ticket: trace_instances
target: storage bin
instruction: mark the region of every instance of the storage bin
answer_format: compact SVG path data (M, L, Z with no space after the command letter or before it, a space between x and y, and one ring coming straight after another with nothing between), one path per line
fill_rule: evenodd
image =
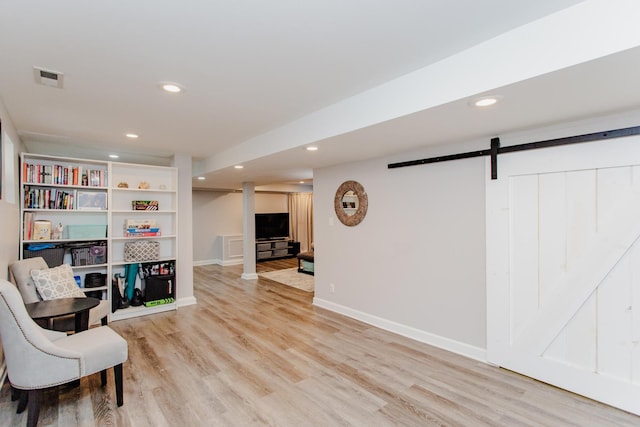
M258 243L257 246L257 250L260 251L267 251L271 249L271 243Z
M72 263L73 266L79 266L88 265L103 264L107 262L107 245L95 243L90 245L71 247Z
M142 240L136 240L138 241L124 243L124 261L129 263L134 262L154 261L160 258L160 244L158 241Z
M288 249L277 249L273 251L273 256L276 257L280 257L287 256L288 254Z
M257 259L261 259L270 258L272 255L272 251L268 250L270 251L261 251L257 253Z
M288 246L288 242L286 241L276 241L278 242L274 242L274 248L277 249L287 248Z
M39 250L35 250L23 249L23 259L38 257L43 257L49 268L56 267L62 265L65 251L64 247L57 247L53 248L48 248Z
M87 238L92 239L101 238L105 238L107 233L107 225L75 225L71 224L66 226L65 229L67 236L66 238L73 239L83 239Z
M145 301L149 302L161 300L169 298L173 298L175 283L175 276L171 275L167 275L165 276L150 276L145 279Z

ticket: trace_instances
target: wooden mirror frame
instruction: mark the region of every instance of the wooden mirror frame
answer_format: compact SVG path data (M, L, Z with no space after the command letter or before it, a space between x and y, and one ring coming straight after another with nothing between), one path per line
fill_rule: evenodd
M338 188L335 194L334 201L334 209L337 216L341 223L347 226L354 226L360 224L363 220L367 212L368 206L368 198L363 186L356 181L350 180L342 183ZM342 200L345 194L351 190L358 198L358 206L356 211L353 215L349 215L343 210Z

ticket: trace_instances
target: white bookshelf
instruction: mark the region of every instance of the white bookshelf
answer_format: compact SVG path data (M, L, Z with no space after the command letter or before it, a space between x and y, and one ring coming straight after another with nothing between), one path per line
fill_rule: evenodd
M72 265L75 275L79 276L82 286L87 273L106 273L106 286L97 288L85 288L85 292L102 291L103 299L112 299L111 281L115 274L125 272L124 247L127 242L150 239L159 242L160 260L145 260L151 262L173 261L178 265L177 204L178 197L176 168L91 160L21 153L21 165L20 203L21 209L20 258L26 257L24 250L33 244L50 244L60 246L95 242L107 245L107 258L105 263L85 265ZM127 219L150 219L156 222L161 231L161 236L137 237L124 236L124 225ZM111 321L176 309L176 302L150 307L140 306L117 310L109 315ZM52 228L62 223L65 231L60 238L36 239L29 234L27 220L31 223L37 220L50 221ZM152 200L158 202L159 210L140 211L131 209L134 200ZM51 194L65 194L67 204L52 205ZM72 264L71 252L67 249L64 254L63 263ZM50 175L54 169L62 173L62 181ZM77 235L78 230L95 232L87 236ZM90 175L84 184L81 176L88 171ZM68 233L75 227L76 234L70 237ZM138 188L143 181L149 188ZM104 234L94 233L104 228ZM127 184L128 188L121 188L123 183Z

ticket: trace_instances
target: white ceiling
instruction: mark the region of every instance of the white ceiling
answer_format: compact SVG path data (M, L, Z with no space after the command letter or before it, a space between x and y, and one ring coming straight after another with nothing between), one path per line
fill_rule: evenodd
M474 87L436 103L358 126L346 125L310 136L295 130L317 116L385 84L437 64L534 21L581 2L577 0L343 0L302 1L296 0L170 1L0 0L0 96L26 148L34 152L106 159L107 153L118 153L123 161L166 164L173 153L187 153L196 160L195 170L208 178L193 185L214 188L238 188L243 180L264 184L312 179L312 168L411 150L425 145L450 143L572 119L635 108L640 105L636 91L640 52L634 49L557 70L495 86L504 99L490 114L479 114L467 105ZM33 66L65 73L63 90L35 84ZM178 82L187 90L174 96L159 90L162 81ZM301 148L311 142L322 148L311 156ZM133 143L123 136L129 131L142 135ZM229 167L236 162L246 165L241 172ZM476 74L467 70L468 80L474 80Z

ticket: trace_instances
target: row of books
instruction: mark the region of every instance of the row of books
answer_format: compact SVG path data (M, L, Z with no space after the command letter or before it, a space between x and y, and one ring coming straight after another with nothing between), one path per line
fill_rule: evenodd
M161 234L160 228L157 226L155 220L143 219L126 219L124 226L124 236L129 237L147 237L160 236Z
M66 191L54 188L36 188L24 187L24 208L29 209L62 209L67 210L76 209L77 190Z
M103 169L85 169L81 166L38 164L23 163L23 183L45 184L78 186L99 187L107 187L107 171Z

